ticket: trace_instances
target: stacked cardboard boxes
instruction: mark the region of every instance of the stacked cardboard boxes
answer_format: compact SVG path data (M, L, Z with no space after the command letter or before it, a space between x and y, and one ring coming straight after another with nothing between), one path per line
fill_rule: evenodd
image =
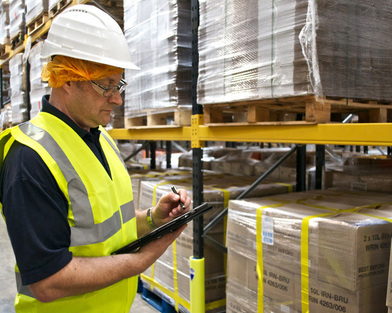
M132 88L126 89L124 114L125 118L141 116L145 116L147 111L152 109L156 112L169 112L174 109L191 108L191 70L192 64L191 57L191 11L190 2L175 0L166 1L152 0L137 0L124 3L124 30L135 64L140 67L140 71L125 70L125 78Z
M9 27L9 2L7 1L1 1L0 4L0 44L2 45L9 44L10 40Z
M40 110L42 106L42 97L47 94L50 94L51 89L46 82L42 82L41 78L41 74L44 64L48 62L50 59L45 60L41 58L41 53L43 42L39 42L31 48L29 55L30 73L30 119L37 115Z
M392 161L389 157L383 156L375 156L351 155L346 158L340 169L333 172L333 186L342 189L364 191L376 191L390 193L392 190L392 181L391 177L392 171Z
M239 0L217 2L202 0L200 4L199 52L200 56L199 73L198 102L202 104L224 103L244 100L277 98L307 95L314 95L355 99L372 99L391 102L392 96L389 82L392 66L392 53L390 15L392 4L383 0L337 1L333 0L315 1L301 0L289 1L253 0L249 1Z
M315 191L276 196L271 199L261 198L242 201L236 200L230 201L227 230L228 264L227 297L227 312L274 312L289 313L312 312L318 313L331 312L370 313L387 311L385 304L390 248L390 242L392 235L392 207L386 203L390 203L392 199L389 195L369 193L346 193L327 191Z
M48 0L25 0L26 12L26 25L29 25L35 21L38 17L49 14L48 13L48 4L49 6Z
M386 301L386 305L388 308L388 313L391 313L392 311L392 255L390 258L389 268L388 279L387 292ZM392 252L392 249L391 250Z
M12 115L12 123L15 125L27 121L28 117L27 101L26 96L24 83L25 73L25 62L22 53L17 53L9 60L10 78L11 99Z
M151 288L155 288L172 297L172 301L177 303L185 313L189 311L190 301L189 287L190 283L190 268L189 259L193 254L193 223L190 223L173 245L142 275L142 282ZM203 199L213 205L213 209L204 215L204 225L210 221L226 207L230 198L235 198L248 187L254 181L243 177L211 174L204 176ZM206 311L211 312L224 306L226 277L225 270L224 253L209 244L206 239L204 244L205 258L206 292ZM175 184L177 188L186 189L192 200L192 193L191 175L181 177L177 176L158 181L140 181L139 208L143 210L152 206L161 196L170 192L170 186ZM261 184L252 192L253 196L269 195L288 192L292 189L292 185L268 184ZM208 234L211 238L223 245L225 244L225 224L221 221L210 230Z
M24 0L10 0L9 3L9 31L10 39L12 40L19 37L19 41L23 42L24 38L25 30L25 4Z

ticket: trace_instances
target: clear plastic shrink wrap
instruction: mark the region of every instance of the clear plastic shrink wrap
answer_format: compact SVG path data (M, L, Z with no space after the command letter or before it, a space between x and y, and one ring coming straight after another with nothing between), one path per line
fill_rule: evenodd
M172 302L179 304L181 312L189 312L190 300L190 268L189 259L193 254L193 223L189 223L187 227L172 246L141 276L143 283L163 292L167 296L171 297ZM230 198L235 198L251 185L253 180L245 178L211 173L204 173L204 200L213 205L213 209L205 214L203 220L205 226L210 221L226 207ZM206 312L212 312L216 309L224 306L226 282L224 253L211 244L204 243L205 268ZM170 192L171 185L175 185L179 189L186 189L190 198L192 199L192 191L191 174L182 176L167 177L158 181L141 181L139 195L139 209L144 210L152 206L161 196ZM269 195L288 192L293 189L292 185L272 184L260 184L250 196ZM208 235L221 244L225 245L225 224L221 221L209 231Z
M189 1L179 0L160 1L156 0L137 0L124 2L124 30L135 64L140 67L140 71L125 70L125 78L129 85L125 92L125 103L124 114L125 118L146 115L146 110L152 109L156 112L171 112L177 108L191 109L191 69L192 65L191 42L191 9Z
M9 27L10 29L9 20L10 22L9 15L9 2L7 1L1 1L0 4L0 44L2 45L9 44L10 38Z
M48 0L25 0L26 12L26 25L28 25L35 21L37 18L44 14L48 14Z
M392 215L391 196L386 194L327 191L313 191L242 200L230 200L227 227L228 266L227 275L227 312L264 312L295 313L306 312L318 313L339 312L362 313L387 312L385 304L390 248L390 242L392 235Z
M12 115L12 123L15 125L23 122L28 119L27 102L24 89L23 82L24 73L25 73L24 67L23 54L21 53L17 53L9 60L10 78L11 99Z
M265 99L309 95L355 99L377 100L390 102L392 98L391 80L392 66L392 2L381 0L340 1L332 0L284 0L280 1L266 0L246 0L216 1L200 0L199 59L198 101L201 104L225 103L246 100Z
M342 165L333 171L333 186L341 189L352 190L373 191L391 193L392 191L392 159L378 156L364 155L358 155L347 153L347 156L343 154Z
M9 31L10 39L14 39L18 37L21 33L23 36L25 32L24 27L25 29L25 4L24 0L9 0ZM24 37L20 39L23 41Z
M44 65L46 63L50 60L49 59L45 60L41 58L41 53L43 42L39 42L31 48L29 53L30 75L30 119L37 115L40 110L42 106L42 95L50 94L51 88L49 87L47 82L42 82L41 77L41 72Z

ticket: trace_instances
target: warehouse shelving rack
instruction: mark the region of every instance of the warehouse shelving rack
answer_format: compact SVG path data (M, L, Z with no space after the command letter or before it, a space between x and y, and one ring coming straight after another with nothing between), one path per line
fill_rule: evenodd
M251 125L204 125L203 118L203 107L197 103L198 51L199 0L187 0L191 2L192 18L192 55L193 59L192 88L192 109L191 126L169 126L137 127L129 129L121 128L116 128L109 131L110 135L116 140L142 140L150 142L167 141L169 148L172 141L190 141L193 155L193 205L200 205L203 201L202 148L205 142L211 141L234 142L279 143L294 144L293 148L268 171L256 181L249 189L239 196L240 198L250 191L253 186L259 183L277 166L292 153L297 152L297 191L306 190L304 175L306 169L303 163L306 153L306 144L316 144L316 161L318 169L323 165L324 159L325 145L382 146L392 147L392 123L377 123L323 124L299 123L292 125ZM191 313L204 313L204 277L198 273L204 271L204 261L203 240L209 236L205 233L227 212L224 211L204 228L202 216L194 222L194 241L193 256L191 262L194 278L191 284ZM51 26L51 20L48 20L43 27L31 35L31 43L45 35ZM22 45L11 51L10 55L5 59L0 61L0 67L14 55L25 50L29 42L27 35ZM71 5L88 2L88 0L73 0ZM317 183L315 188L321 188L320 175Z
M47 33L50 28L52 23L52 19L48 19L40 28L35 31L29 37L26 33L23 43L15 48L16 49L10 50L10 51L9 55L4 59L0 61L0 66L9 61L12 57L18 53L22 52L27 48L29 44L34 42L41 38ZM69 4L70 6L78 4L82 4L87 2L90 0L71 0L73 1Z
M191 0L192 34L192 109L191 126L179 127L165 127L122 129L114 129L109 132L113 138L127 140L158 140L191 141L193 161L193 205L200 205L203 201L202 148L206 141L274 143L280 143L295 144L291 150L237 198L241 199L266 177L290 155L295 152L297 153L297 191L306 191L305 178L306 172L305 168L306 144L316 144L316 189L322 189L322 169L325 159L325 145L329 144L338 145L371 146L392 146L392 123L322 124L299 123L294 125L217 125L212 126L204 125L203 118L203 107L197 103L198 51L199 0ZM205 238L210 240L207 233L215 224L227 214L227 208L203 229L203 217L198 218L193 225L194 231L193 256L190 261L192 275L190 302L191 313L200 312L205 312L204 281L204 259L203 246ZM218 248L225 250L223 246L216 242Z

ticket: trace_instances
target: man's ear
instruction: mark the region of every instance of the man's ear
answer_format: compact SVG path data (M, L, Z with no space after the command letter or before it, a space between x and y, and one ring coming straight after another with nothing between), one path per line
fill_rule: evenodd
M69 93L72 87L73 86L71 86L73 82L69 81L68 81L62 85L61 88L65 88L63 89L68 93Z

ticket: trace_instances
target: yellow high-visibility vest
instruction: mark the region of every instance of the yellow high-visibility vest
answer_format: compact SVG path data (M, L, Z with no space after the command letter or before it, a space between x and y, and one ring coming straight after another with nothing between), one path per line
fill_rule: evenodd
M67 200L69 205L68 214L68 220L71 230L71 243L70 250L74 256L91 257L108 256L114 251L137 239L137 231L131 181L116 145L104 129L100 127L101 132L100 141L111 171L111 179L102 165L82 139L65 123L53 115L41 112L35 118L28 122L4 131L0 135L0 167L12 144L15 140L35 150L41 157L49 169ZM40 302L34 298L28 286L21 285L20 275L16 266L16 274L18 292L15 303L16 312L47 313L97 312L128 313L137 290L137 277L126 279L106 288L96 291L77 296L73 296L46 303Z

